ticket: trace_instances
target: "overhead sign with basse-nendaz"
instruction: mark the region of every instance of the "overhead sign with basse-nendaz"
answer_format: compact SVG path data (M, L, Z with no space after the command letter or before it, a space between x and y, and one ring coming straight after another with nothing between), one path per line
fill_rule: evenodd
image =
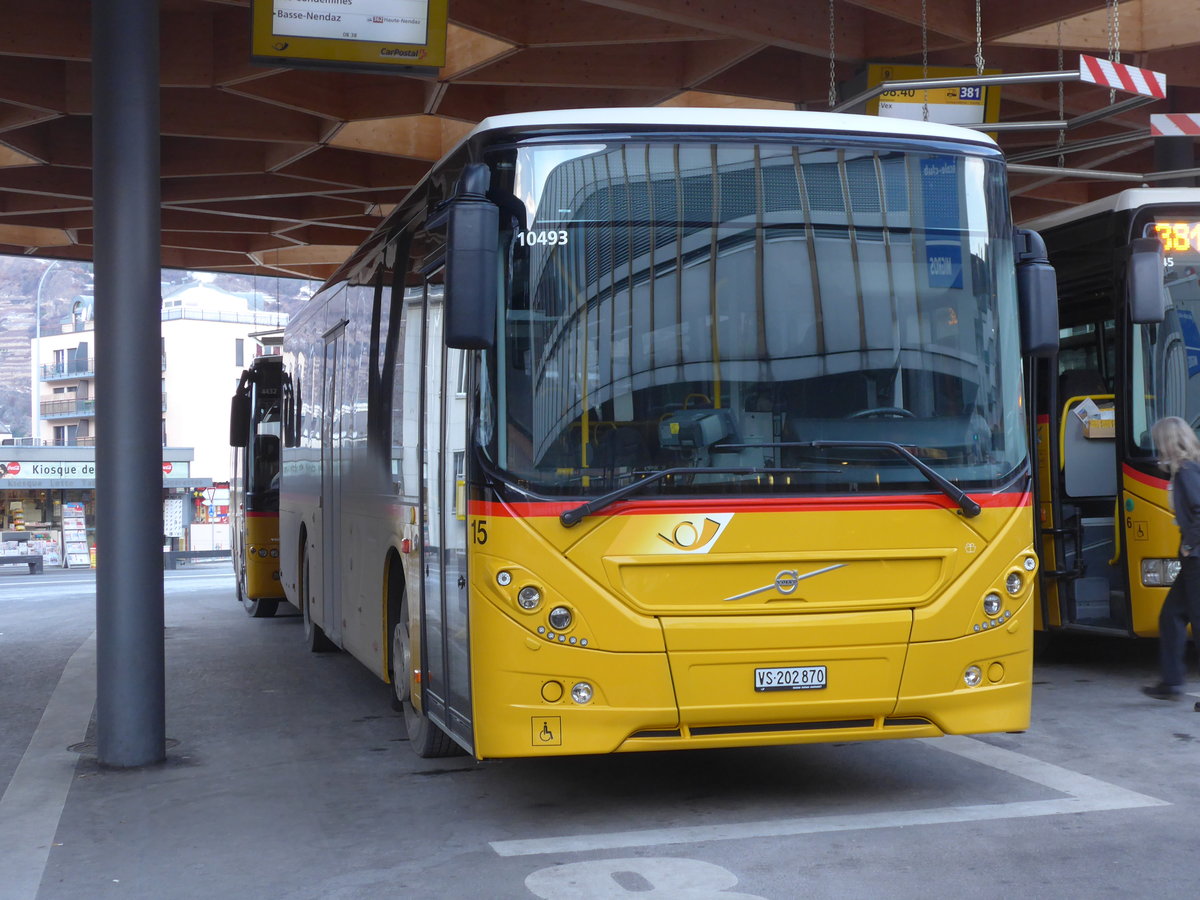
M252 57L256 62L301 67L313 66L365 71L396 70L425 74L445 65L448 0L254 0L252 22Z

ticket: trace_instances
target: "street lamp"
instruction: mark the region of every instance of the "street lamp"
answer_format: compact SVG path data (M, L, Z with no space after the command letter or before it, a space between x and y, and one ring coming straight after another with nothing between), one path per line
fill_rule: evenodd
M40 374L41 303L43 286L49 273L63 261L55 259L43 272L38 282L35 294L35 337L34 348L31 354L31 437L34 444L40 444L40 387L41 381Z

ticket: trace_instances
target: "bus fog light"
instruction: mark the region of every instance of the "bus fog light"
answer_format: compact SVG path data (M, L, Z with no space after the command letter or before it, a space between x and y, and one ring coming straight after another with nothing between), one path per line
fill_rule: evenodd
M1142 559L1141 564L1141 581L1144 586L1168 586L1174 583L1180 571L1180 561L1176 559L1160 559Z
M586 704L593 698L593 688L588 682L580 682L573 685L571 691L572 699L578 704Z
M1023 588L1023 579L1019 572L1010 572L1006 579L1005 586L1008 593L1015 596L1020 593Z
M1037 563L1036 559L1031 556L1024 558L1023 564L1024 570L1031 573L1036 569Z
M521 608L527 610L531 610L535 609L540 605L542 598L541 592L538 588L531 586L526 586L521 589L518 594L517 601Z
M982 671L979 666L972 665L967 668L963 674L963 681L969 687L974 687L979 685L982 680Z
M258 551L258 556L265 559L268 555L268 550L265 548L263 548Z
M571 626L573 619L570 609L564 606L557 606L551 610L548 616L549 625L556 631L561 632L567 630Z
M989 616L995 616L999 614L1002 608L1003 602L1001 596L997 593L992 592L986 595L983 601L983 611Z

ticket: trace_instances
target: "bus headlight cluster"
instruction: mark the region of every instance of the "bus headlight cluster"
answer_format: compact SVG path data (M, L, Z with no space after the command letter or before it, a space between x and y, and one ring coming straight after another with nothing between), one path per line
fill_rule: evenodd
M593 688L591 684L587 682L578 682L571 687L571 696L573 701L578 704L585 704L591 701L593 694Z
M524 586L518 593L517 598L517 602L520 607L525 610L534 610L541 604L542 598L541 590L534 586Z
M1157 559L1142 559L1141 564L1141 581L1143 586L1168 586L1174 583L1179 575L1181 564L1179 559L1155 558Z

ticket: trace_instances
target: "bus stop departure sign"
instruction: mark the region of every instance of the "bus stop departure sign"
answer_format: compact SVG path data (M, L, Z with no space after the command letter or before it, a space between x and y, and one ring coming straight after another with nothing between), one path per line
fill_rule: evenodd
M887 91L867 102L865 112L872 115L922 120L928 107L928 121L954 125L972 125L998 121L999 117L1000 90L998 86L985 87L964 85L926 90L914 89L899 91ZM976 69L929 66L926 74L920 65L870 64L867 73L867 87L873 87L887 81L906 81L927 78L972 77L976 75ZM983 73L989 75L1001 74L999 70L989 69Z
M258 63L296 67L332 68L355 71L393 71L406 74L436 75L437 69L445 65L448 0L254 0L252 22L252 59Z

